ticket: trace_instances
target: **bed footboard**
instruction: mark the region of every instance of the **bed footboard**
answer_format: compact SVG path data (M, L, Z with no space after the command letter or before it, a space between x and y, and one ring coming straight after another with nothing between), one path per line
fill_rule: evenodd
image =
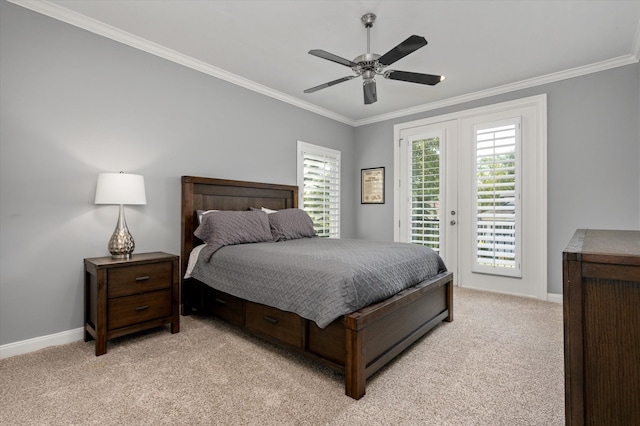
M433 279L406 290L391 298L345 316L345 391L348 396L358 399L364 395L366 379L372 375L421 337L442 321L453 321L452 299L453 285L452 273L443 273Z

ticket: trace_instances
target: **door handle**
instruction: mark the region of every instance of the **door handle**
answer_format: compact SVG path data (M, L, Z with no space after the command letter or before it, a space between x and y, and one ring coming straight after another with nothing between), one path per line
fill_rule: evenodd
M451 220L450 223L451 226L456 225L456 221L455 220Z

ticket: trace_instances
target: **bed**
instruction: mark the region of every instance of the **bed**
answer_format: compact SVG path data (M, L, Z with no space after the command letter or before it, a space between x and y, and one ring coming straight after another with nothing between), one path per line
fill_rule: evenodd
M451 272L441 272L388 298L343 315L321 328L317 323L292 312L239 297L212 287L195 278L183 278L181 284L181 314L212 314L253 334L310 358L344 374L346 395L358 399L364 396L366 380L422 336L442 322L453 320L453 276ZM198 210L246 211L252 208L279 210L297 208L298 188L293 186L186 176L182 176L181 242L182 273L184 277L191 251L203 242L193 234L199 224Z

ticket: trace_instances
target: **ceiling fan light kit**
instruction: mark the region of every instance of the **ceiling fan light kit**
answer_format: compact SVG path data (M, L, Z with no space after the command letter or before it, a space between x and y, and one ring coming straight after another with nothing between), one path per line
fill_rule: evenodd
M377 93L375 76L380 75L387 79L429 85L435 85L444 80L444 76L394 70L385 70L385 68L427 44L426 38L414 34L383 55L379 55L370 52L370 31L376 19L376 14L368 13L362 16L361 20L367 30L367 53L360 55L351 61L320 49L314 49L307 53L351 68L355 75L344 77L304 90L304 93L312 93L325 88L362 76L363 82L364 104L374 104L377 100Z

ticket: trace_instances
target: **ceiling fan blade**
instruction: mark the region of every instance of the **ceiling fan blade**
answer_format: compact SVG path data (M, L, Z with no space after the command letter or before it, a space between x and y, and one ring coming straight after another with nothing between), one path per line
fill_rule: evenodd
M426 40L423 36L412 35L404 41L383 55L378 59L378 62L383 65L387 66L395 62L422 47L428 44Z
M364 104L374 104L377 100L377 96L376 83L374 79L370 81L366 81L363 85L364 99Z
M316 49L314 50L310 50L308 53L315 56L346 66L351 67L355 67L358 65L351 61L346 59L330 53L323 50Z
M357 76L348 76L339 79L322 84L308 89L304 90L304 93L312 93L319 90L338 84L352 79L356 77Z
M384 77L393 80L403 81L422 84L431 85L435 85L444 80L444 76L401 71L389 70L384 73Z

